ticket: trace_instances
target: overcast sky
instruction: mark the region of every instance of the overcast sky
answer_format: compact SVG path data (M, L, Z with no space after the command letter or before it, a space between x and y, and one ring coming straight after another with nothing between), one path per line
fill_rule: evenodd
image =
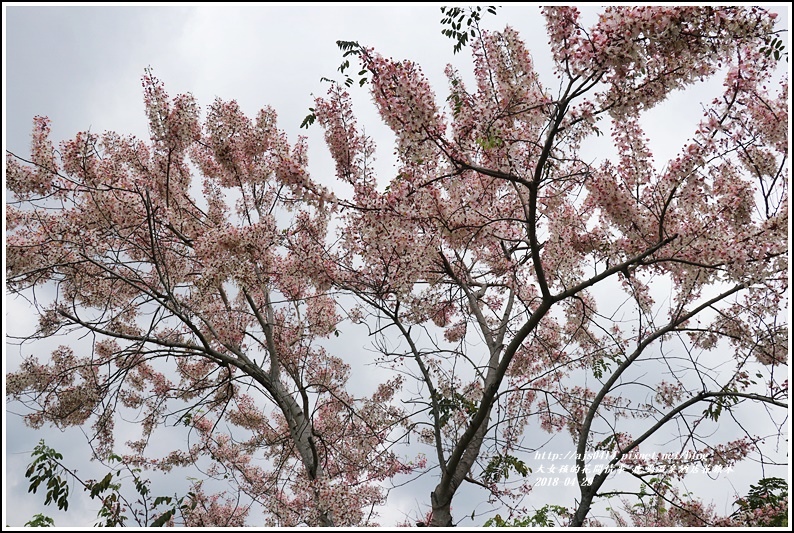
M469 51L452 56L453 41L442 35L438 5L258 5L203 5L199 7L34 7L3 5L4 148L18 154L28 154L32 117L46 114L52 121L52 138L57 142L87 129L96 132L111 130L148 139L140 80L145 68L150 65L171 96L191 91L204 109L217 97L236 100L250 117L266 104L276 109L280 124L293 144L299 135L309 135L311 176L331 187L337 186L331 160L324 147L322 128L298 129L315 95L323 95L328 86L319 77L340 78L336 70L342 59L335 40L356 40L390 57L411 59L419 64L436 89L439 103L446 97L445 65L450 61L471 79ZM17 527L41 510L43 495L28 495L23 473L33 446L42 437L69 458L85 455L84 440L77 430L61 436L52 431L35 432L24 427L17 416L5 416L4 523ZM691 133L692 127L682 127L701 116L699 101L710 100L716 93L706 91L672 96L671 103L648 117L655 125L657 160L663 162L682 146L679 132ZM485 28L500 29L509 24L519 31L532 52L542 80L550 84L554 80L544 23L537 7L509 5L484 20ZM393 138L378 120L366 90L351 90L359 122L377 142L381 179L388 180ZM5 298L3 331L30 331L36 320L22 303ZM75 508L65 515L50 508L43 511L63 526L93 523L96 511L77 505L84 495L77 492L71 501ZM4 349L4 365L13 369L31 347ZM411 496L404 496L395 506L412 510ZM788 28L789 11L778 7ZM415 498L424 506L428 497L423 493ZM722 80L716 79L707 88L719 88ZM672 131L675 142L665 142Z

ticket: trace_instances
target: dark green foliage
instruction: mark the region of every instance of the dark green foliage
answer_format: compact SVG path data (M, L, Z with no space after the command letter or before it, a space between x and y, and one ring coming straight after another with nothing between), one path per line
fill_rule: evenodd
M471 7L473 8L449 7L440 7L441 11L444 16L441 20L441 24L446 28L442 30L442 34L453 39L456 43L453 48L453 52L457 53L467 44L470 37L475 37L479 30L479 25L482 15L482 6ZM496 15L496 6L488 6L485 12Z
M459 393L455 392L451 397L447 397L437 394L434 399L438 410L439 422L440 427L445 426L448 422L451 415L457 411L465 411L469 417L474 416L477 411L477 407L476 403L468 399Z
M133 511L136 523L144 526L149 516L156 516L148 526L159 527L166 525L175 516L195 508L197 503L192 492L182 497L161 496L151 499L150 480L140 478L141 469L127 466L107 473L100 481L89 480L83 481L73 472L62 465L63 455L46 445L42 439L32 453L33 461L29 466L25 475L31 481L29 492L35 493L41 484L46 484L48 489L45 504L56 503L60 510L68 510L69 487L65 478L71 477L88 491L91 499L100 499L102 504L97 514L98 521L95 526L117 527L126 525L128 518L123 512L131 509L131 505L122 494L122 473L126 472L126 478L132 477L135 490L140 497L137 501L138 511ZM32 527L41 527L54 526L54 519L38 513L24 525ZM114 453L107 458L111 462L121 462L122 458ZM165 510L157 512L161 506L166 506Z
M470 37L475 37L479 31L479 23L483 15L481 6L470 8L448 7L440 8L444 17L441 21L442 25L450 26L442 30L443 34L457 41L453 49L456 54L467 44ZM337 69L344 77L343 85L350 87L357 83L360 88L369 81L367 77L368 69L361 69L354 78L345 72L351 67L349 56L360 56L365 49L359 42L338 40L336 44L343 53L343 61ZM309 128L316 120L315 108L309 108L309 113L300 124L300 128ZM497 6L487 6L486 12L495 15ZM337 83L333 80L322 76L320 80L324 82ZM462 23L466 21L464 28Z
M508 478L511 470L514 470L524 478L533 471L524 462L509 454L504 456L497 456L491 459L483 473L483 481L486 483L495 483Z
M788 53L785 49L785 46L782 40L776 34L769 42L766 46L760 49L761 52L766 54L769 57L773 57L779 61L781 57L785 57L787 63L788 61Z
M559 525L554 519L555 515L561 518L568 516L568 510L560 506L547 504L538 510L536 510L534 515L523 518L518 518L511 521L505 520L498 514L484 523L484 527L553 527Z
M737 396L731 395L724 396L720 396L708 403L708 407L703 412L703 414L712 420L716 422L722 413L723 409L730 410L730 408L738 403L739 399ZM725 388L722 392L731 393L735 393L739 391L734 388Z
M346 58L350 56L360 56L364 49L357 41L340 41L336 41L336 44L343 53L343 58ZM364 76L368 73L367 69L363 69L358 72L360 78L358 81L359 86L363 86L368 81ZM341 65L337 69L340 73L345 74L345 70L350 67L349 59L345 59ZM354 80L347 74L344 83L348 87L353 86Z
M192 492L189 492L187 496L178 498L174 497L162 496L155 498L154 503L155 508L163 504L172 506L151 522L150 527L162 527L166 525L172 517L174 517L178 511L185 511L195 509L197 503ZM189 501L189 503L185 503L186 497Z
M25 527L54 527L55 525L54 520L50 517L49 517L40 513L34 515L32 519L25 523Z
M360 56L365 48L355 41L346 41L338 40L336 43L338 47L343 53L343 61L337 69L341 74L345 75L344 85L350 87L355 83L354 79L345 73L350 66L349 56ZM315 122L316 116L314 108L309 108L310 113L305 117L301 123L300 128L307 128ZM360 87L367 83L368 79L366 76L368 69L363 69L358 72L358 84ZM319 81L335 84L337 81L322 76Z
M60 462L63 458L61 454L45 445L44 441L40 440L31 455L34 459L24 475L31 481L28 491L35 494L41 485L45 483L47 490L45 505L55 502L59 510L68 510L68 504L69 488L66 481L60 476L67 473Z
M761 520L756 520L753 511L769 506L777 506L788 500L788 484L786 480L775 477L761 479L756 485L752 485L746 497L738 499L735 503L740 507L733 516L747 520L747 526L772 527L788 527L787 507L783 509L776 515L767 517Z

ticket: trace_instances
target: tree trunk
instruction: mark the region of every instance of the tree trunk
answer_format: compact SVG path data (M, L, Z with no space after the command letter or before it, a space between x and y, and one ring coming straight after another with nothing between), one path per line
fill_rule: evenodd
M486 414L457 462L454 466L454 471L447 471L431 495L432 516L429 526L434 527L449 527L453 526L451 511L451 502L457 490L471 469L479 454L488 426L492 404L487 407ZM447 461L448 468L451 461Z

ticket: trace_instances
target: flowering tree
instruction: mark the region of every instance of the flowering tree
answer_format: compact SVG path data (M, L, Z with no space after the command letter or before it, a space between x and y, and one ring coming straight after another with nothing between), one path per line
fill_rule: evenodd
M367 311L403 343L384 342L384 355L422 384L416 401L431 420L414 419L421 438L434 448L440 479L431 496L432 525L452 525L451 499L464 481L484 487L497 499L521 494L523 489L499 484L513 470L526 477L529 468L519 455L543 442L527 436L530 422L549 432L569 432L573 440L571 472L581 493L569 523L583 525L596 495L603 493L614 469L627 470L645 484L652 478L681 479L694 460L682 452L697 450L697 464L710 472L746 457L759 440L739 429L740 439L714 443L706 437L725 413L749 403L786 408L787 326L783 317L787 284L787 83L768 91L773 17L760 9L670 8L608 8L593 28L585 30L574 7L544 9L560 83L557 95L540 84L529 53L515 32L485 33L473 45L477 89L467 92L461 76L449 67L450 96L445 114L417 64L386 59L366 47L357 50L372 79L372 94L381 116L396 134L399 168L385 191L379 191L371 169L372 142L357 131L347 93L335 88L314 109L336 161L338 177L354 186L338 261L338 285L356 293ZM720 71L725 71L724 93L708 105L697 130L683 135L681 153L663 168L657 168L641 127L640 116L675 91ZM588 137L600 135L599 120L608 119L617 156L593 163L581 149ZM638 451L653 436L672 427L677 454L652 462ZM598 472L590 458L598 450L611 453ZM654 285L669 287L670 295L660 302ZM443 329L443 341L438 340L432 326Z
M309 269L303 259L322 250L311 238L324 233L328 218L327 191L307 178L304 141L291 147L276 126L275 111L264 108L254 122L244 116L235 102L214 102L202 127L195 101L186 94L170 100L160 83L149 74L142 79L152 143L113 134L82 133L56 151L48 139L48 119L35 118L31 161L8 154L8 186L15 200L7 208L7 286L14 293L34 294L40 286L55 284L58 293L51 303L33 298L42 319L34 338L50 337L66 329L86 330L94 336L89 353L77 354L67 346L58 347L44 364L32 356L6 378L8 394L34 407L25 420L31 425L92 425L99 459L113 454L115 416L120 409L137 412L141 434L124 457L125 464L164 470L209 459L209 476L234 478L231 496L204 493L200 482L192 489L199 503L186 518L187 525L242 525L253 503L263 507L272 525L350 525L370 523L367 511L384 497L376 482L408 468L383 446L400 414L388 402L396 384L384 381L372 398L354 398L344 390L349 368L338 358L326 353L315 341L333 333L339 320L320 259ZM146 452L156 428L179 423L189 427L194 444L157 458ZM240 493L251 499L241 504Z
M461 75L449 66L450 95L443 110L417 64L383 58L370 48L353 48L369 75L377 111L396 136L397 169L385 190L373 172L374 143L358 130L348 93L336 85L315 102L314 117L324 129L338 179L353 187L350 197L337 196L307 176L305 142L290 146L267 108L250 122L232 102L214 102L202 126L196 104L189 95L170 99L151 74L143 77L152 143L112 134L82 134L54 151L46 118L35 119L31 160L8 155L8 289L30 297L42 317L34 340L74 329L92 333L91 353L79 355L63 345L44 364L32 357L6 379L8 394L32 406L29 424L92 425L100 458L112 454L114 418L121 408L140 412L142 434L122 459L128 465L160 469L209 462L208 476L230 479L231 494L207 494L199 483L184 518L191 525L242 525L253 505L261 506L269 525L363 525L371 523L367 510L385 502L380 482L426 465L399 458L392 445L416 437L429 446L438 481L429 498L429 525L453 525L452 501L465 481L516 513L536 478L528 460L551 434L569 434L570 473L580 494L563 515L570 525L584 525L596 498L626 493L628 478L676 508L676 523L726 525L706 506L683 501L674 485L698 468L712 472L768 450L741 422L742 413L786 411L787 135L787 82L772 84L774 16L758 8L608 8L589 30L574 7L543 9L560 83L558 91L543 86L517 32L482 33L473 42L476 89L468 91ZM723 93L707 105L697 130L681 134L681 151L662 168L656 165L641 125L642 115L673 92L716 74L724 75ZM346 316L371 328L382 356L377 360L403 377L381 383L374 395L360 398L347 383L349 362L321 347L343 318L335 295L341 291L358 299ZM183 423L197 442L155 458L147 451L154 431L173 422ZM616 155L588 156L586 142L609 128ZM671 453L652 458L643 452L662 434ZM38 289L55 285L58 293L50 302L35 297ZM715 431L718 423L736 429L729 437ZM341 224L337 237L328 234L331 222Z
M705 504L698 499L689 497L683 498L668 483L656 483L652 496L637 503L625 505L626 516L613 512L616 524L622 527L700 527L708 525L724 527L777 527L786 526L788 521L788 498L786 481L779 478L765 478L751 488L747 496L736 501L738 509L728 517L722 516L715 512L713 504Z

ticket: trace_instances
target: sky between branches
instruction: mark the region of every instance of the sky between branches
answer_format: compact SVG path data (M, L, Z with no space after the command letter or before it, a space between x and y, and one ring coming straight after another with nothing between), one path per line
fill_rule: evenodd
M471 57L466 49L454 56L452 41L441 34L439 5L426 4L394 5L222 5L180 6L33 7L3 4L4 148L18 154L28 154L32 116L45 115L52 119L52 139L57 142L89 129L95 133L111 130L148 139L140 81L145 68L150 65L171 96L191 91L204 108L216 98L236 99L245 113L252 117L263 106L270 105L279 113L279 123L294 144L298 135L308 135L311 177L329 187L339 190L321 128L298 129L315 95L323 95L328 87L319 77L342 78L335 70L342 59L335 40L356 40L396 59L409 58L419 64L437 92L439 103L447 95L444 67L450 61L471 80ZM23 474L33 447L41 437L67 457L82 461L88 452L82 436L76 429L62 436L55 430L34 431L24 427L19 416L4 416L4 523L18 527L38 511L55 517L57 525L84 525L94 522L95 510L78 505L65 514L42 508L43 495L29 496ZM675 96L645 117L657 164L662 164L677 151L701 114L699 102L717 95L721 80L718 75L704 86ZM498 30L508 24L516 28L532 53L542 81L551 88L556 87L543 19L535 5L508 5L484 19L483 27ZM391 176L393 136L377 116L366 89L351 90L358 121L377 144L377 169L383 186ZM4 298L3 334L31 332L37 321L25 302ZM428 481L426 493L414 498L416 488L390 501L391 511L381 513L384 525L403 520L431 490ZM4 370L14 369L31 348L5 345ZM790 27L790 10L778 3L780 27ZM586 22L594 19L595 9L583 7ZM608 135L593 151L609 149ZM73 504L86 499L75 493Z

